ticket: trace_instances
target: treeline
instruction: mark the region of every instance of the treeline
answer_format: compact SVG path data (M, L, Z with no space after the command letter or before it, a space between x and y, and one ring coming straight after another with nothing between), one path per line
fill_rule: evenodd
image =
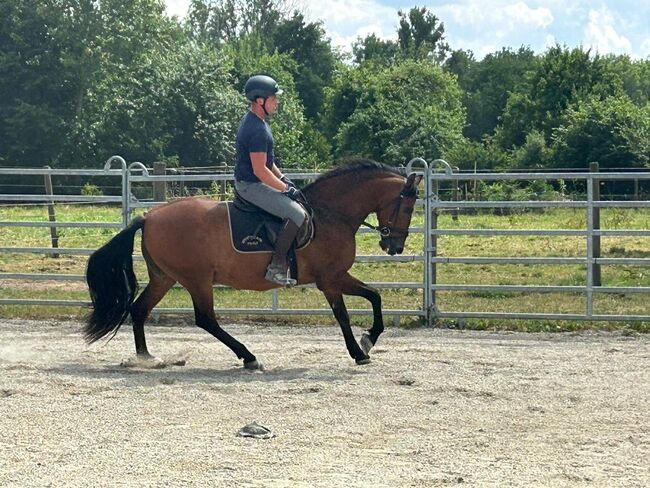
M537 56L530 48L503 49L477 61L470 51L455 49L446 42L443 22L424 7L398 13L396 41L384 41L372 35L358 39L348 57L332 48L321 22L310 22L286 0L193 0L185 20L166 17L162 0L0 0L0 166L97 167L112 154L120 154L129 161L164 161L173 166L212 166L233 163L235 131L246 106L241 87L252 73L265 73L277 78L285 90L279 114L272 119L279 159L289 168L323 168L348 155L369 157L392 165L403 164L413 157L442 158L463 169L552 168L586 168L591 160L606 168L647 167L650 161L650 60L634 60L626 56L603 56L578 48L556 46Z

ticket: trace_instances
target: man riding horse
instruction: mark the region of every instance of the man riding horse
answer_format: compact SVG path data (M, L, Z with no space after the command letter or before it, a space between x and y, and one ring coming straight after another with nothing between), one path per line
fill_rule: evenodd
M275 163L274 152L274 141L271 129L265 119L276 111L279 103L277 96L283 93L275 79L264 75L254 75L245 83L245 94L250 103L250 108L241 120L236 139L235 187L241 198L256 205L271 214L283 219L283 224L275 242L273 257L266 271L265 280L286 286L296 285L296 281L288 276L287 254L301 226L307 217L303 208L296 201L300 196L300 192L292 181L282 173Z

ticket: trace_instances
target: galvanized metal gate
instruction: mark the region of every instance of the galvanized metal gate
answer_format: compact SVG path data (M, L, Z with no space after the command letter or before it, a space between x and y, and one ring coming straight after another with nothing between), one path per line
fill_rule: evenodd
M650 266L650 257L601 257L600 237L650 237L650 229L600 229L599 209L646 209L650 207L650 200L601 200L598 186L604 182L633 181L637 183L650 181L650 172L618 172L494 173L454 173L446 161L436 160L427 169L427 246L426 250L425 295L424 301L430 323L440 319L453 319L461 321L473 318L500 319L614 321L650 321L650 314L607 314L594 312L594 297L600 294L649 294L650 287L602 286L600 266ZM573 236L586 239L586 255L579 257L555 257L477 256L447 257L448 250L438 244L441 236ZM439 283L437 279L438 267L447 264L486 265L516 264L525 266L538 265L583 265L585 270L584 285L500 285ZM584 229L445 229L438 226L440 212L449 211L487 211L499 209L518 209L527 210L557 208L584 209L586 225ZM585 303L583 313L536 313L511 311L505 312L444 310L438 299L439 291L463 292L534 293L560 293L583 294ZM518 201L458 200L457 183L536 181L571 181L586 186L586 194L583 200ZM440 190L445 184L453 186L453 190L446 193L455 197L445 199L445 192ZM440 165L445 171L434 171ZM650 240L647 250L650 256Z

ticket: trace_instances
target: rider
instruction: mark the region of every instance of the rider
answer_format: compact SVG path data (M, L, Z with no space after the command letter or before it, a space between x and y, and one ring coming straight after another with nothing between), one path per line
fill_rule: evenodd
M295 201L302 195L293 182L281 172L275 163L273 147L274 139L266 118L276 111L279 103L277 97L283 93L278 84L273 78L263 75L256 75L249 78L245 85L245 94L250 103L250 109L241 120L236 139L235 187L241 197L283 220L282 228L277 237L271 262L268 267L265 277L268 281L286 286L296 285L296 281L288 277L287 253L306 217L305 210Z

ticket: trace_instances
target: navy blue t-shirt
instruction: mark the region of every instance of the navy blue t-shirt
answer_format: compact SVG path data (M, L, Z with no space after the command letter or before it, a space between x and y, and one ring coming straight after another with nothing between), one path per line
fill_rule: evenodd
M271 130L268 124L249 110L241 119L236 139L236 156L235 177L237 181L259 182L260 180L254 175L250 155L251 152L267 152L267 157L266 166L271 170L274 160L274 155L273 148L274 142Z

